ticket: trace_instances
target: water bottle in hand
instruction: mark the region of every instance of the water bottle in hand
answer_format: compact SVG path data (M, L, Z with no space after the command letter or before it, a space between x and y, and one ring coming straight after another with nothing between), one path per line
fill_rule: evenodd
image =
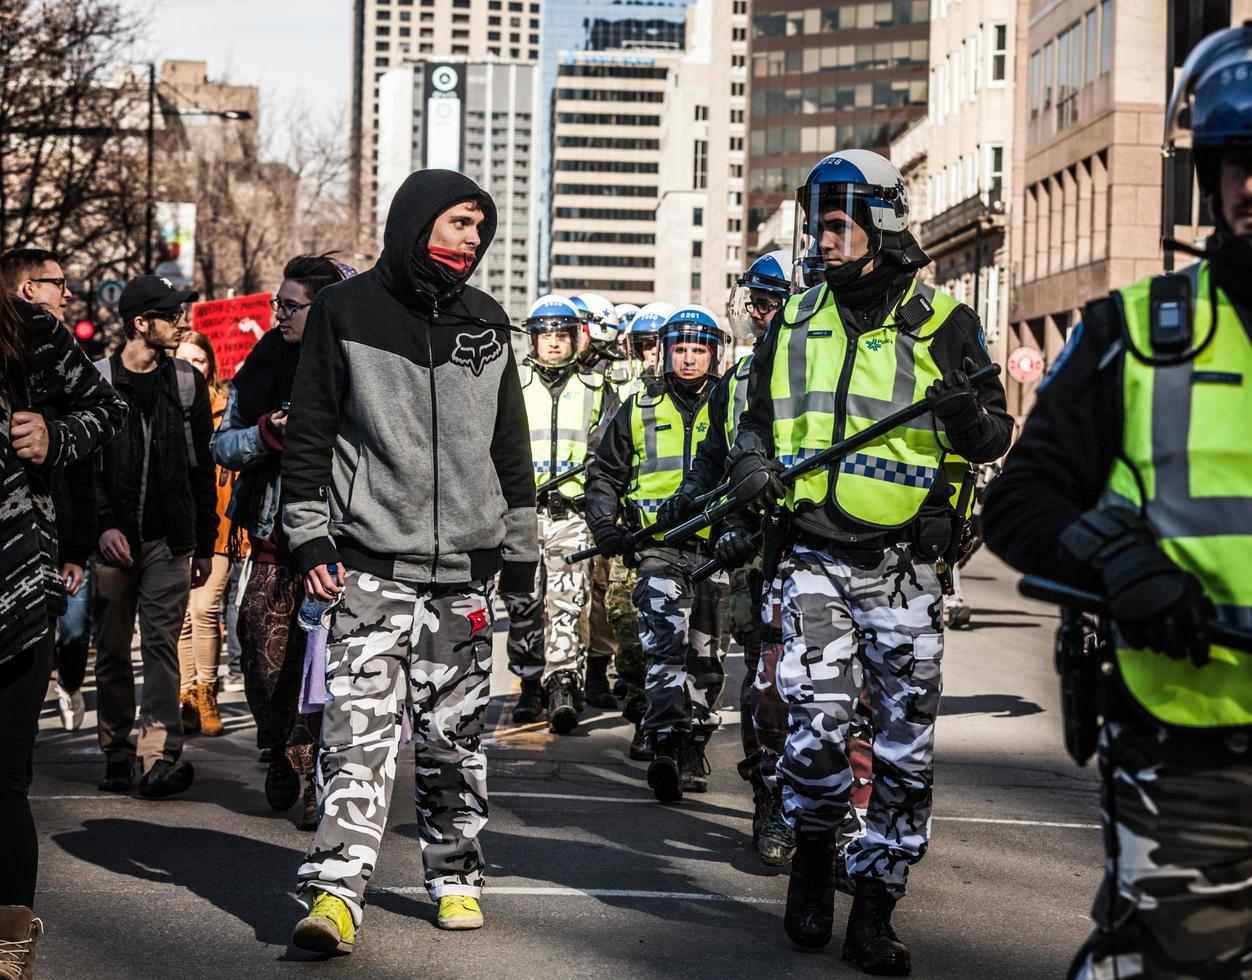
M339 595L330 600L325 600L312 596L306 595L301 604L298 615L298 622L301 628L307 632L312 632L320 627L323 614L339 601ZM331 578L337 578L337 563L331 563L326 566Z

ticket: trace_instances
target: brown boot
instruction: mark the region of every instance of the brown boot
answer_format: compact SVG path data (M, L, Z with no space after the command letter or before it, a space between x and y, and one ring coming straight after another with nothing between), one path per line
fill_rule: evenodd
M201 729L201 722L197 694L197 689L195 685L180 695L180 708L183 731L184 735L190 735L199 733Z
M214 737L222 735L224 731L224 725L219 713L215 685L211 683L197 685L195 692L197 707L199 715L199 726L201 734L207 737Z
M34 917L31 909L17 906L0 906L0 977L4 980L33 980L36 957L36 943L43 930L42 920Z

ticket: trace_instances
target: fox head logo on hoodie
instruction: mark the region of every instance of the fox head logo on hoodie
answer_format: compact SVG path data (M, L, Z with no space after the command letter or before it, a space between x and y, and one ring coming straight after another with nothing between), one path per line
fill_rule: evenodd
M470 369L475 377L480 376L486 365L499 358L504 353L504 345L499 339L495 331L488 330L481 333L459 333L456 338L456 346L451 355L452 362Z

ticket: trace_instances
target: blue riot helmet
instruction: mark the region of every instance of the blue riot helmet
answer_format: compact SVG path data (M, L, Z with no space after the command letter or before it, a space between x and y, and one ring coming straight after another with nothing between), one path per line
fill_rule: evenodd
M687 387L700 388L706 380L716 380L720 375L720 359L726 336L713 313L705 307L697 305L678 307L667 319L661 334L661 352L662 372L667 379L675 381Z
M530 334L530 360L538 367L549 370L558 370L574 363L579 353L579 339L583 329L584 321L577 306L568 298L550 293L539 299L531 306L523 325Z
M641 364L641 374L646 377L655 377L659 375L659 356L660 336L667 320L676 308L671 304L663 302L654 302L645 305L632 319L627 334L630 358Z
M1178 149L1192 149L1200 190L1212 198L1214 216L1220 233L1229 234L1219 201L1219 172L1222 150L1235 147L1252 148L1252 22L1218 31L1205 38L1191 51L1179 73L1167 108L1163 149L1168 156Z
M868 150L851 149L830 154L814 165L804 184L798 190L793 250L801 286L811 286L825 280L835 287L855 280L880 255L898 265L920 267L929 261L908 231L909 211L906 187L897 168L883 156Z
M729 315L737 322L748 318L758 333L764 329L777 311L784 305L792 290L793 264L791 254L786 250L778 250L765 254L756 259L742 275L736 279L728 305Z

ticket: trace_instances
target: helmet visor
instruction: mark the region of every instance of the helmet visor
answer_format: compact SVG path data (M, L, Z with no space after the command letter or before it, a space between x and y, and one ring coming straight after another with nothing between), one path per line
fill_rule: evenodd
M528 320L526 324L530 334L532 359L537 365L547 368L563 368L573 363L579 352L579 336L582 323L571 318L552 317Z
M738 324L749 323L753 331L759 334L767 327L777 312L786 302L788 292L780 289L766 288L751 284L746 278L740 280L732 290L728 307L728 313L733 323Z
M685 382L693 382L705 378L717 378L719 374L719 363L724 338L720 331L694 325L689 327L668 328L662 339L663 372Z
M879 196L881 190L866 184L837 182L806 185L797 191L796 225L793 240L794 254L799 256L796 265L803 278L801 285L813 285L820 280L825 270L876 255L882 246L881 232L876 228L870 206L891 207Z

